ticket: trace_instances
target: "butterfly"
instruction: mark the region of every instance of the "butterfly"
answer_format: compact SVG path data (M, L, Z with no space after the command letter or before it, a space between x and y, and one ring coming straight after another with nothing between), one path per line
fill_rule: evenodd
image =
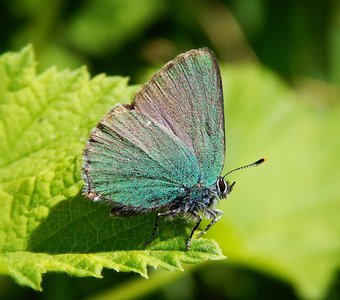
M191 50L179 55L158 71L137 93L132 104L117 105L105 116L101 119L89 135L83 157L83 176L85 183L83 194L94 201L105 202L112 205L112 216L129 216L153 212L157 212L153 230L146 244L150 243L158 229L159 217L169 218L186 217L196 222L186 241L186 249L190 248L191 241L204 216L210 220L207 226L198 236L203 234L221 218L223 212L215 207L218 201L227 197L231 192L235 184L225 180L225 176L236 170L262 163L264 159L231 171L224 176L220 176L224 162L226 145L224 123L224 108L221 76L216 58L212 51L206 48Z

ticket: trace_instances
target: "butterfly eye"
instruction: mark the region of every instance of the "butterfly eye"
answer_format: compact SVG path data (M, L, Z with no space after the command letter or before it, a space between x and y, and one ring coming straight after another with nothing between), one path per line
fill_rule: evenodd
M219 178L216 183L218 192L221 195L225 195L225 192L226 194L228 187L227 189L227 184L223 178Z

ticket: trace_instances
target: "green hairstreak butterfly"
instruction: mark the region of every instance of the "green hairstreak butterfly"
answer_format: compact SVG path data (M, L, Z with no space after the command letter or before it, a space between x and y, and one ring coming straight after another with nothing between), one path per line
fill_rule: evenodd
M146 83L136 95L131 105L117 105L104 117L90 133L83 156L83 176L85 183L83 194L92 200L112 204L112 214L116 216L127 216L152 212L157 212L154 229L147 243L152 240L158 227L159 217L175 217L184 215L194 220L195 224L186 242L188 250L192 237L202 220L202 216L206 216L211 221L199 235L204 234L222 215L222 211L215 208L218 201L227 197L233 189L235 182L231 183L225 180L225 176L236 170L261 164L264 159L234 170L221 177L225 153L225 139L222 83L219 68L214 54L207 48L187 51L169 62Z

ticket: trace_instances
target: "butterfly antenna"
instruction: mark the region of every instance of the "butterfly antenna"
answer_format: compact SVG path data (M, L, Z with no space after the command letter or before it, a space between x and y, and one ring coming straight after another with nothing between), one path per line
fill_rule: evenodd
M251 167L255 167L259 165L265 161L265 160L266 159L262 158L257 161L253 163L245 165L241 167L239 167L228 172L223 176L223 179L229 174L236 171L247 168Z

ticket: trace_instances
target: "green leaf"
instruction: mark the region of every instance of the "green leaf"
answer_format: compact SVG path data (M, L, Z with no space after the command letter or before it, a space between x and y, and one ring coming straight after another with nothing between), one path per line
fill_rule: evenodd
M147 265L171 270L182 270L182 263L195 263L211 259L224 259L215 241L201 239L194 241L191 251L185 251L184 239L189 228L182 222L175 222L162 226L158 238L145 250L144 243L150 235L154 222L154 215L126 218L109 218L109 207L96 204L82 197L81 161L84 144L90 130L104 113L117 102L129 102L137 87L127 87L127 79L120 77L108 77L101 75L91 79L85 68L73 71L50 69L41 74L36 74L35 70L36 64L31 46L18 53L8 53L0 57L0 233L0 273L10 275L19 283L39 290L43 273L51 271L66 272L71 275L100 277L103 266L120 271L133 271L147 277Z

